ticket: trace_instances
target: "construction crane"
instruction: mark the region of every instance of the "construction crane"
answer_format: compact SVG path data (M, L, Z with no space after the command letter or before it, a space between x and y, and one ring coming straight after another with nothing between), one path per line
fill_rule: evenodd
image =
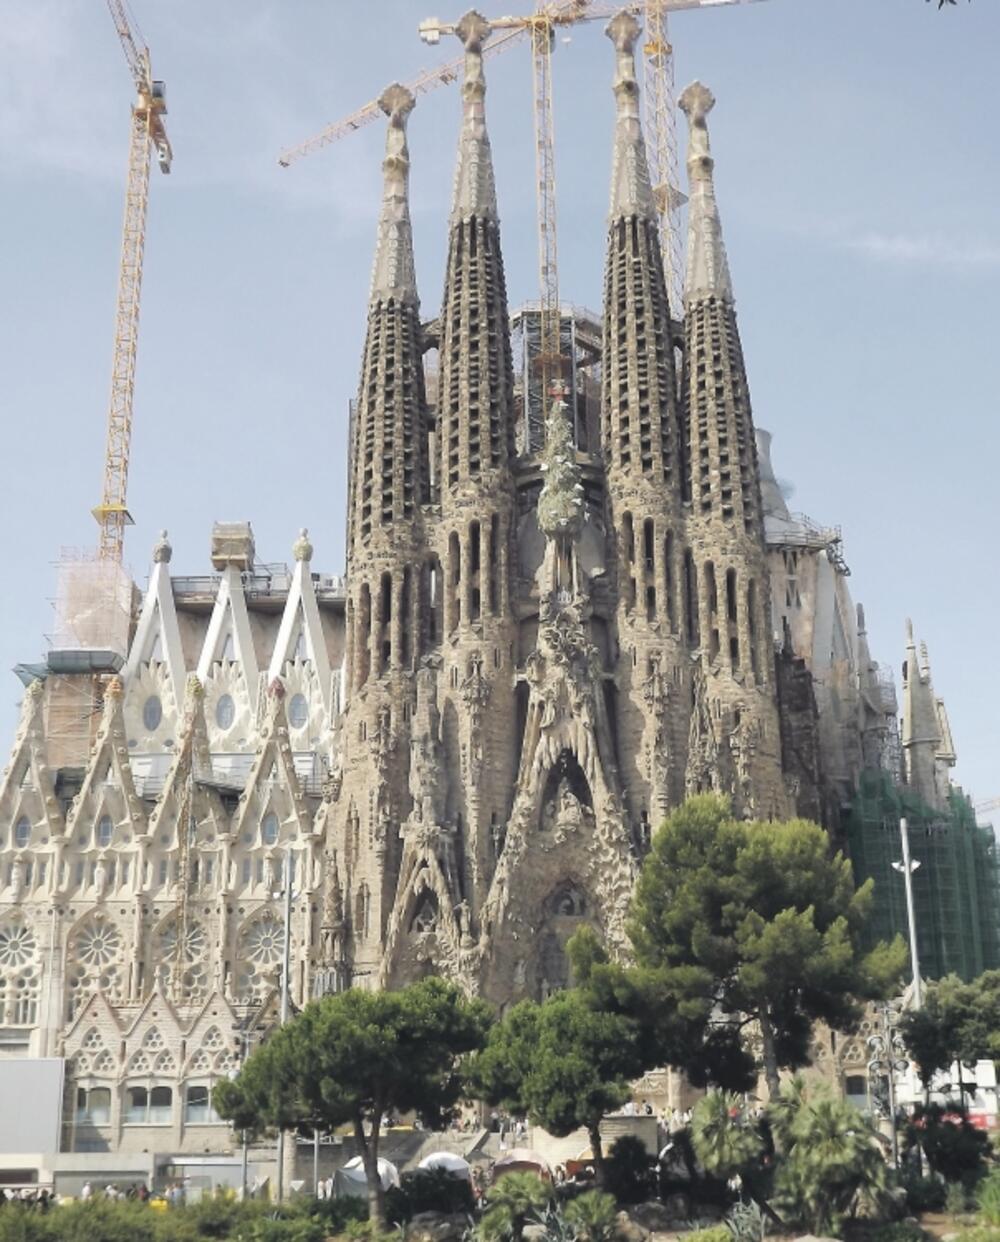
M667 34L667 12L750 3L755 0L642 0L638 3L611 4L580 0L563 0L554 4L539 0L535 12L526 16L489 18L496 33L483 47L484 57L504 51L526 38L530 39L533 63L533 103L536 155L536 187L539 259L541 392L547 395L552 380L560 377L561 363L551 56L556 28L612 16L623 9L645 19L644 70L645 126L654 196L660 218L661 247L671 311L677 319L682 314L679 210L685 200L679 188L673 77L673 50ZM282 153L278 163L287 168L297 159L353 133L382 115L376 99L301 144ZM435 69L423 71L408 87L417 95L458 80L465 59L461 55ZM454 25L430 19L419 24L423 41L436 45L442 34L454 32Z
M994 797L989 799L978 802L974 804L974 809L977 814L985 814L996 810L1000 810L1000 797Z
M141 38L137 39L130 24L123 0L106 0L138 94L132 108L123 233L115 321L114 352L101 503L92 511L100 527L98 554L102 561L122 562L124 531L132 522L126 501L133 409L134 384L151 156L155 149L161 173L170 173L172 152L163 121L167 110L164 83L152 77L149 49Z

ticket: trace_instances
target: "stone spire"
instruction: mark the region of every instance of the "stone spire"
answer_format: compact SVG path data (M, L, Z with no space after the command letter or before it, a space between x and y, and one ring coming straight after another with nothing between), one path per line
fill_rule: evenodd
M465 74L462 88L463 106L441 323L438 437L442 455L440 474L442 498L469 480L483 480L513 460L513 380L506 292L500 240L491 151L485 123L485 85L481 47L491 28L481 15L472 10L457 23L456 32L465 47Z
M689 229L685 299L685 371L683 388L689 459L685 490L696 514L738 525L755 538L761 538L761 504L757 457L748 386L714 189L706 116L715 103L712 93L698 81L684 90L678 103L688 116Z
M383 168L383 194L370 296L370 304L391 298L417 303L417 296L411 224L409 212L409 156L406 132L407 119L415 104L415 96L405 87L395 82L385 89L379 99L379 106L389 119Z
M664 483L677 499L680 470L671 325L657 220L639 115L634 53L640 27L634 16L625 10L614 17L605 30L616 50L615 92L616 114L605 280L603 365L604 448L608 467L620 477L644 478L662 495Z
M368 324L357 403L354 409L350 479L348 558L350 562L375 533L415 517L428 489L426 438L424 431L425 403L419 313L408 202L409 160L406 139L406 122L415 100L409 89L395 83L386 88L379 101L388 118L382 207L379 219L369 307Z
M956 760L943 703L936 697L932 683L926 645L921 644L919 656L911 621L906 622L906 657L903 668L902 746L905 759L907 784L932 808L942 809L946 806L949 780L947 770Z
M605 30L616 49L616 74L614 84L616 104L616 118L610 200L611 217L632 215L655 219L656 213L640 120L639 103L639 90L635 69L634 50L641 27L631 12L624 10L613 16Z
M678 101L689 121L689 140L687 158L689 185L688 230L688 253L684 300L714 296L732 302L732 285L724 244L713 179L714 162L710 150L707 116L716 103L711 90L696 81L684 91Z
M452 216L453 221L475 216L497 219L496 194L490 144L485 122L485 103L486 85L483 67L482 46L491 31L489 23L477 12L472 9L461 18L455 29L465 48L465 69L462 89L463 119L455 177Z

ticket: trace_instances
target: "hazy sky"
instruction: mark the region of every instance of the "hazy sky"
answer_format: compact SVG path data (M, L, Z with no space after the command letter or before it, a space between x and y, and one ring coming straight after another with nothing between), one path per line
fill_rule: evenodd
M772 429L776 473L796 484L791 506L843 529L854 595L866 605L873 654L899 671L906 615L929 646L936 689L946 698L959 755L956 777L980 799L1000 794L1000 661L996 656L1000 326L1000 93L997 86L1000 2L980 0L941 12L923 0L770 0L679 14L672 21L679 86L700 77L718 96L711 123L720 201L758 425ZM357 381L378 196L383 130L379 123L282 171L276 154L460 47L425 48L415 30L435 9L415 0L132 0L159 75L167 81L175 171L153 177L136 393L127 560L144 586L156 531L169 527L177 572L206 572L213 519L252 519L261 559L285 560L299 526L311 528L317 570L342 571L347 408ZM120 46L101 0L0 0L0 547L0 670L40 656L52 621L53 567L61 546L93 544L97 530L88 510L99 500L131 88ZM595 21L559 44L554 63L562 298L599 305L613 112L611 47ZM534 169L528 51L522 45L488 64L489 110L511 302L535 297ZM410 122L414 230L424 314L437 313L459 102L454 85L422 97ZM22 687L5 671L0 682L0 756L7 751ZM483 0L487 16L511 10L513 0ZM461 7L435 0L436 16L457 18Z

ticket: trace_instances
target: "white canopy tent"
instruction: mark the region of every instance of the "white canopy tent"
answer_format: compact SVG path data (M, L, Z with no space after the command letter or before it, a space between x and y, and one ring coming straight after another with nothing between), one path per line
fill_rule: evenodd
M361 1156L355 1156L335 1173L335 1189L337 1197L344 1196L367 1197L367 1181ZM384 1190L392 1186L399 1186L400 1182L398 1170L394 1164L381 1156L378 1161L379 1175Z
M453 1176L467 1180L471 1180L471 1165L462 1157L454 1153L446 1151L435 1151L424 1157L419 1163L418 1168L424 1170L444 1169Z

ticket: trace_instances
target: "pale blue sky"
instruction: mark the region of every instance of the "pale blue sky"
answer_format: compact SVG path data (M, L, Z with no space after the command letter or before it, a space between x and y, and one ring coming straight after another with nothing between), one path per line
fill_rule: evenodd
M672 22L680 86L699 76L718 96L712 123L718 188L758 423L773 430L776 472L797 485L791 506L843 527L854 595L866 605L874 656L899 668L906 615L929 645L936 688L947 700L959 754L958 778L979 798L1000 794L1000 660L996 659L1000 320L1000 141L997 136L1000 2L979 0L940 13L922 0L768 0L740 7L679 14ZM170 179L154 173L137 384L127 559L143 585L157 529L169 527L177 572L205 572L213 519L252 519L262 559L285 559L299 526L311 528L317 569L342 570L347 403L356 388L378 194L383 129L377 124L283 172L276 153L454 50L424 48L415 34L420 18L459 16L439 0L132 0L168 91L175 166ZM0 0L0 547L0 755L8 748L21 688L7 668L44 650L59 546L93 543L103 448L130 89L121 49L101 0ZM564 300L599 305L612 119L612 51L595 21L558 47L555 64L561 279ZM529 60L523 47L490 62L488 102L511 301L536 296ZM410 123L414 228L424 314L437 313L459 99L453 86L421 99ZM511 0L483 0L487 16L512 10Z

